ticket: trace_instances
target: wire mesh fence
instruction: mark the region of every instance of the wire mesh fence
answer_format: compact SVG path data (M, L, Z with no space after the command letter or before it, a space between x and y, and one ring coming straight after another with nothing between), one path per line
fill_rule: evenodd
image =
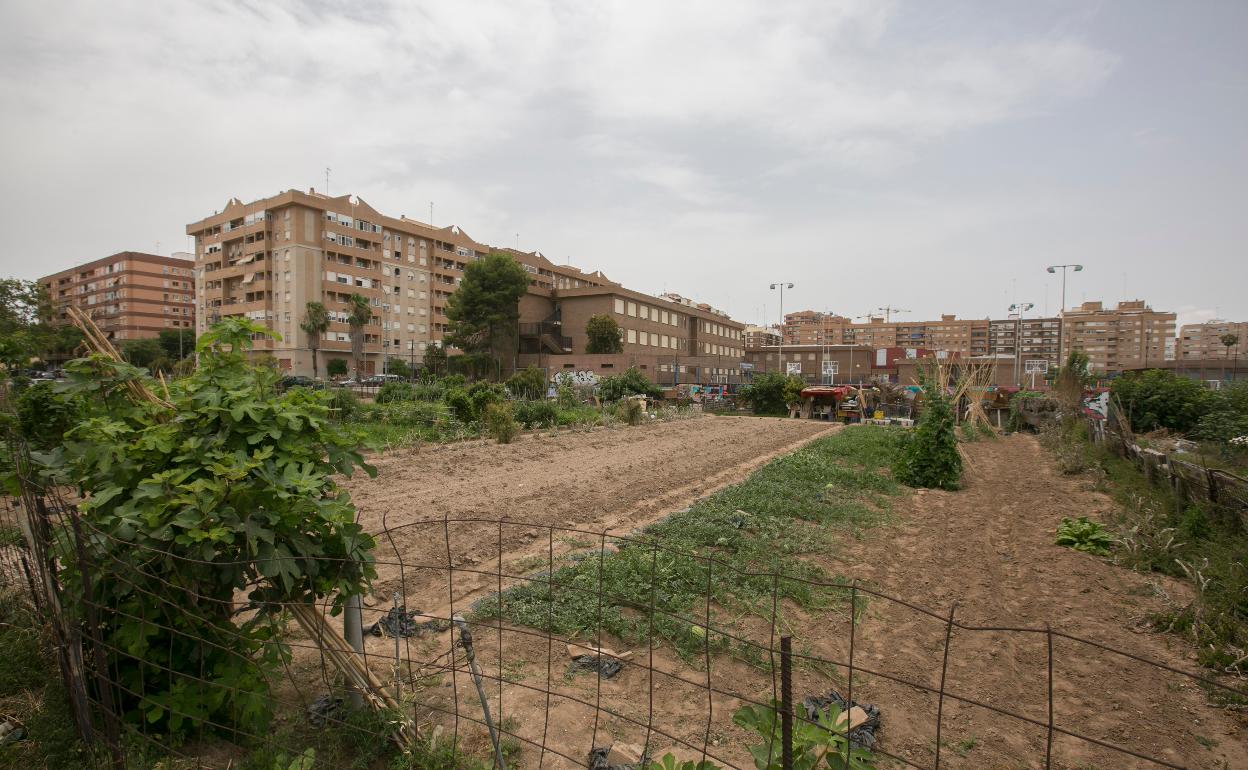
M167 552L116 557L128 544L89 524L65 500L49 497L3 508L4 522L24 535L0 550L4 581L22 585L52 630L79 728L100 767L379 767L407 756L422 767L442 761L549 768L636 763L665 755L727 767L750 767L760 756L776 767L794 767L785 725L763 735L733 720L745 707L774 708L791 731L816 723L829 696L872 715L865 734L853 711L831 730L852 739L828 745L868 748L877 761L912 768L967 767L965 736L1000 742L999 751L1030 767L1189 767L1177 736L1170 742L1157 714L1091 713L1086 683L1098 672L1150 686L1163 710L1177 688L1196 687L1231 698L1248 698L1248 689L1045 625L985 626L961 621L957 606L932 609L850 579L820 580L761 569L747 572L712 553L673 549L649 537L525 523L495 517L422 519L383 529L377 534L375 590L361 602L358 653L339 636L341 596L309 604L215 597L197 586L169 581L167 566L198 559ZM752 588L748 605L718 590L726 581ZM212 633L190 636L187 614L210 617ZM220 570L248 567L270 575L274 565L204 562ZM669 600L677 590L698 599L685 605ZM868 622L887 614L890 626Z

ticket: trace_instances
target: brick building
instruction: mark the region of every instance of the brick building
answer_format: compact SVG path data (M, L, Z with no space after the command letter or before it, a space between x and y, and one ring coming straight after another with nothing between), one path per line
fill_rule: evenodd
M1063 312L1063 325L1062 360L1073 348L1087 352L1091 370L1098 373L1118 372L1142 367L1161 366L1166 360L1167 341L1175 336L1176 314L1154 311L1142 300L1120 302L1114 309L1106 309L1100 301L1083 302L1081 307Z
M90 262L40 278L38 282L47 292L57 315L63 321L68 319L66 308L72 305L86 311L109 339L122 340L157 337L161 330L191 329L195 327L195 292L193 272L194 262L189 259L128 251Z
M781 332L775 327L767 327L750 325L745 327L744 334L744 347L747 349L756 349L761 347L778 345L781 340Z

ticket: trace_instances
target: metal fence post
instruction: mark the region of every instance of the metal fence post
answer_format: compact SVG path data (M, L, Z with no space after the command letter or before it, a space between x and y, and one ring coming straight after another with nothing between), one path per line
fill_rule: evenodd
M344 638L356 653L362 654L364 649L363 644L362 611L362 599L358 593L347 598L344 610ZM349 701L354 708L361 708L364 704L363 693L356 686L349 686Z
M782 766L784 770L792 770L793 764L793 710L791 686L791 636L781 636L781 721L782 747Z

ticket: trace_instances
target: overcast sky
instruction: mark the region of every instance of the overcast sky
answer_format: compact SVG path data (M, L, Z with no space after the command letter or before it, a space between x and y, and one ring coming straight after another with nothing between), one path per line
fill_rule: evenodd
M1000 317L1015 298L1056 313L1060 285L1044 266L1077 261L1087 267L1068 284L1068 303L1140 297L1189 321L1248 314L1248 2L1187 2L883 2L876 0L464 2L177 2L7 0L0 35L3 153L0 274L31 278L122 250L188 250L184 225L219 210L232 195L248 201L289 188L323 188L328 165L330 194L356 193L384 213L414 217L459 225L479 241L539 251L644 292L673 290L727 310L741 321L775 321L781 308L770 282L792 281L783 307L861 315L886 305L910 310L897 318Z

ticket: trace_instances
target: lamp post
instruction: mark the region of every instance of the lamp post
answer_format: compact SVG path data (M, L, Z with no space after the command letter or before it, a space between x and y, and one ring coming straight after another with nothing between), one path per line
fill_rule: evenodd
M1061 308L1059 315L1058 366L1062 365L1064 337L1064 314L1066 306L1065 298L1066 278L1068 270L1079 272L1084 269L1082 265L1078 264L1065 264L1061 265L1053 265L1046 268L1047 272L1051 274L1055 273L1060 269L1062 273Z
M787 376L787 371L783 357L783 351L784 335L786 330L783 309L783 295L785 288L792 289L795 285L790 282L770 283L770 289L773 290L779 289L780 305L781 329L780 339L778 349L778 356L780 360L780 364L781 372Z
M1016 321L1016 342L1015 346L1016 350L1014 373L1014 378L1017 386L1021 387L1021 322L1023 312L1034 308L1034 303L1024 302L1009 305L1009 311L1013 312L1017 310Z

